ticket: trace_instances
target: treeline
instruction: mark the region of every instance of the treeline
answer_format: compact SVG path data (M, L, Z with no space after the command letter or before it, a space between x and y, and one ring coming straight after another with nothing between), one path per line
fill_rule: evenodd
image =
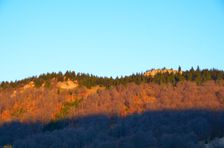
M201 70L198 66L196 70L192 67L190 70L184 71L181 73L159 73L154 76L155 77L146 76L145 77L143 73L138 73L128 76L112 78L113 77L101 77L90 74L82 73L76 73L73 71L67 71L67 72L63 74L62 72L54 73L56 72L51 73L43 74L37 77L32 77L24 79L19 81L11 82L1 82L0 87L1 88L14 88L25 85L26 84L32 81L33 81L35 85L37 88L43 85L44 83L46 87L47 86L50 85L50 81L54 78L58 81L64 81L69 79L72 80L77 80L80 86L85 86L88 88L99 85L99 86L103 86L108 88L112 86L121 85L125 85L125 84L133 82L137 84L155 82L153 83L161 84L165 84L169 83L175 85L179 82L184 81L193 81L199 84L209 80L219 81L224 79L224 71L215 69L205 69ZM177 71L181 71L181 67L179 67Z
M193 66L190 70L184 71L183 71L181 75L181 67L178 68L179 73L173 74L175 73L168 74L170 73L159 74L155 75L155 76L153 79L152 77L150 82L154 82L159 84L170 83L174 85L175 85L179 82L184 81L192 81L198 83L196 84L200 84L206 81L212 80L216 81L223 80L224 78L224 71L215 69L205 69L201 70L198 66L197 69L194 69Z

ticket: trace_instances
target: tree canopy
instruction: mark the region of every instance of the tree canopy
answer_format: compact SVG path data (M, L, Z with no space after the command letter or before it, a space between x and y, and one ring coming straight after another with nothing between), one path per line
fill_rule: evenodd
M57 81L74 80L78 81L79 85L84 86L88 88L99 85L99 86L103 86L108 88L112 86L121 85L119 84L125 85L125 84L133 82L137 84L144 83L148 83L153 82L159 84L167 84L169 83L175 85L179 82L184 81L193 81L199 84L209 80L219 81L224 79L224 71L215 69L205 69L201 70L198 66L196 70L192 67L190 70L184 71L181 73L159 73L154 76L155 77L146 76L142 73L139 73L133 74L129 76L123 76L114 78L110 77L106 77L96 76L91 74L85 73L76 73L73 71L68 71L63 74L62 72L55 73L55 72L51 73L43 74L37 77L37 76L24 79L19 81L9 82L1 82L0 87L1 88L14 88L20 86L21 86L30 82L33 81L35 85L37 88L45 84L49 85L49 81L53 79L53 78L57 80ZM181 71L181 67L179 67L177 71Z

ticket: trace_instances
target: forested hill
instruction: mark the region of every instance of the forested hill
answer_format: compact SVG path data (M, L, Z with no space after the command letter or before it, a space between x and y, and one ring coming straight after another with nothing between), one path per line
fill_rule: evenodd
M181 71L180 67L177 73L165 72L157 73L152 76L139 73L128 76L117 78L100 77L87 74L73 72L44 74L37 77L33 77L14 82L2 82L0 89L0 146L20 148L27 147L55 148L59 147L74 148L72 147L84 148L88 147L93 148L100 147L143 148L147 147L158 148L204 148L206 143L210 143L214 139L224 136L224 71L213 69L209 70L191 69L187 71ZM223 144L215 143L210 145L215 147L223 147Z

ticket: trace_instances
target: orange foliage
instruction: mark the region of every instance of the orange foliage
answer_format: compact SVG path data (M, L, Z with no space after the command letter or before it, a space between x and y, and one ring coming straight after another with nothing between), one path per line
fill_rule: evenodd
M0 119L3 121L7 122L11 121L12 118L10 113L8 112L10 111L3 111L0 117L2 117Z
M27 88L26 91L20 92L20 88L8 90L7 89L0 91L0 110L0 118L1 122L5 122L13 120L30 121L30 120L34 121L39 120L46 122L55 119L57 115L62 109L64 104L71 102L77 99L81 99L79 106L69 110L69 115L64 115L68 117L101 113L110 115L113 114L117 114L123 117L135 113L140 113L149 110L178 109L205 109L220 110L224 108L224 85L215 83L214 81L210 81L202 84L203 85L196 85L195 83L191 82L178 83L177 86L167 85L159 85L151 83L138 85L131 83L125 86L122 85L114 87L110 89L106 89L102 87L94 87L90 89L82 87L78 87L73 90L62 90L58 92L57 82L54 86L53 83L50 89L44 88ZM12 98L12 94L14 94Z

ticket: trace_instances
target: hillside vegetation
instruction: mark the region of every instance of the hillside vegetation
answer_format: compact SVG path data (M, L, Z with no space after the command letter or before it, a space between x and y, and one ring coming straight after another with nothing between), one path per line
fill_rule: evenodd
M132 82L136 83L136 84L153 82L159 84L165 84L169 83L173 85L177 84L178 82L185 81L192 81L197 83L198 84L211 80L217 81L222 80L224 79L224 71L219 70L215 69L207 70L209 69L205 69L201 70L198 66L196 70L192 67L190 70L184 71L181 70L180 66L176 72L175 69L172 73L171 71L165 69L151 76L143 73L138 73L127 76L114 78L110 77L101 77L90 74L80 73L76 73L73 71L67 71L67 72L63 74L62 72L55 73L51 73L43 74L37 77L32 77L24 79L19 81L11 82L1 82L0 87L1 88L3 89L8 88L15 88L23 86L29 83L30 82L34 82L36 88L38 88L42 86L49 87L50 87L50 81L53 79L58 81L59 82L65 81L69 80L78 81L79 85L82 86L89 88L96 86L103 86L108 88L109 87L113 86L126 84Z
M204 147L205 143L210 141L215 138L224 136L224 72L219 70L201 70L192 68L191 70L180 73L157 73L153 78L140 73L118 78L108 78L73 72L44 74L37 77L33 77L14 82L2 82L0 88L0 146L27 147L156 147L168 148L183 147Z

